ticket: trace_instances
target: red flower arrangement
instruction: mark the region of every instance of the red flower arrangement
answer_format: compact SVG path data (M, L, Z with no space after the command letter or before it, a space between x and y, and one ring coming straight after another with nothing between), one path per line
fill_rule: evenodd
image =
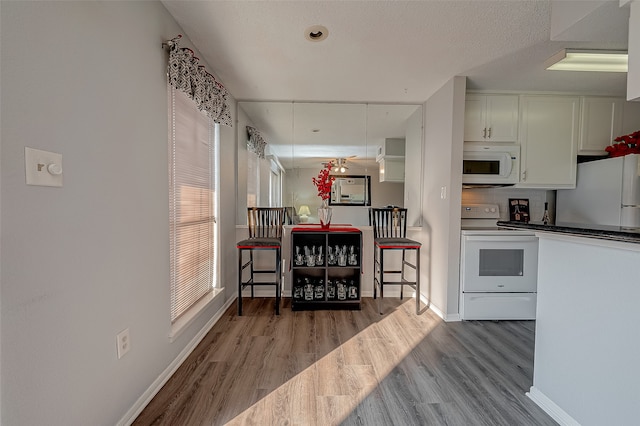
M640 130L639 130L630 134L618 137L613 140L618 143L607 146L604 150L608 152L609 157L616 157L623 156L629 154L640 154Z
M330 176L330 172L333 165L332 162L328 162L323 169L321 169L317 177L313 177L312 180L314 184L318 190L318 196L320 196L324 204L330 197L331 188L332 184L335 179L333 176Z

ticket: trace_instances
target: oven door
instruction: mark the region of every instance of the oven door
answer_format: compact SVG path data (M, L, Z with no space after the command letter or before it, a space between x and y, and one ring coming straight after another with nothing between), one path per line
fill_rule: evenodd
M537 288L537 266L538 244L537 237L533 236L496 235L494 236L464 236L462 242L462 291L467 292L535 292Z

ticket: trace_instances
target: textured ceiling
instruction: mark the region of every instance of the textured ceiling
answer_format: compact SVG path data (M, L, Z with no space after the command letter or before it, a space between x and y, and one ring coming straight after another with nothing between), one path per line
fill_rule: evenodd
M550 41L552 3L548 1L517 0L505 1L476 0L472 1L163 1L166 7L235 98L242 100L273 100L422 103L454 75L468 75L470 87L475 89L577 91L623 95L627 77L620 74L560 73L543 70L545 60L563 47L602 48L626 48L627 8L619 8L619 1L591 2L590 13L562 35L566 41ZM330 34L325 41L316 43L305 40L305 29L316 24L326 25ZM567 1L571 8L585 2Z
M563 48L627 49L628 8L619 8L619 0L597 1L484 0L416 1L215 1L163 0L164 4L213 71L236 99L243 101L279 101L266 103L240 102L240 107L267 138L270 148L287 167L321 163L331 158L355 155L355 159L375 166L375 147L384 137L396 137L408 114L399 106L386 112L385 125L374 131L370 126L376 122L373 103L421 104L455 75L467 76L467 89L488 90L573 92L622 96L626 93L626 74L545 71L542 63ZM310 42L305 37L305 29L318 24L328 27L329 37L321 42ZM362 103L358 106L340 105L325 106L323 102Z

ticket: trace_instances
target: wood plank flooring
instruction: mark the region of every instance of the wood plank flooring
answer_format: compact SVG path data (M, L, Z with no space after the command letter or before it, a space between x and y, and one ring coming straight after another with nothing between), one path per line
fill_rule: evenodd
M274 316L273 299L244 299L244 316L237 317L234 303L136 420L133 425L489 425L556 425L554 421L525 395L532 383L533 367L534 321L480 321L445 323L428 310L416 316L414 300L385 298L385 315L377 314L375 300L364 298L362 311L291 311L289 299L284 299L281 315Z

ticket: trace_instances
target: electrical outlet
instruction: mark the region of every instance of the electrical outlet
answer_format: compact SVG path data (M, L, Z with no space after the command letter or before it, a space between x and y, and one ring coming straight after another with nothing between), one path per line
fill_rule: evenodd
M130 349L130 338L129 329L127 328L119 333L116 337L117 341L117 353L118 359L122 358Z

